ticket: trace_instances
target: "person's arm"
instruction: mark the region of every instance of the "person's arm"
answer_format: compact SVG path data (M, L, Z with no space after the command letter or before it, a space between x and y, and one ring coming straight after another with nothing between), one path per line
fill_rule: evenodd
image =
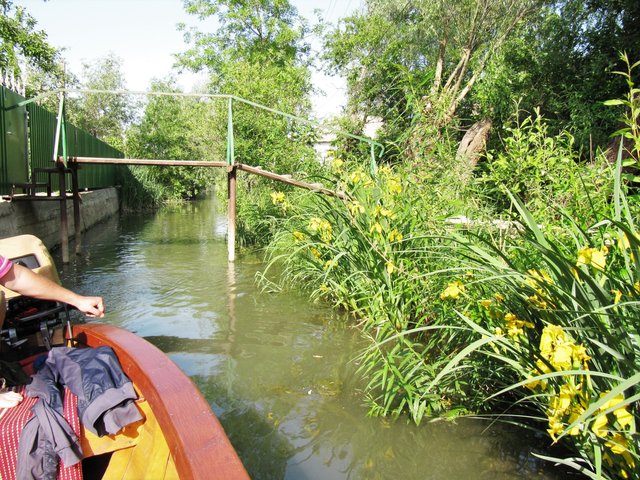
M46 277L37 274L27 268L17 264L13 264L12 268L0 279L0 284L22 295L40 299L53 300L68 304L73 306L86 315L90 317L104 317L104 305L102 297L86 296L79 295L65 288Z

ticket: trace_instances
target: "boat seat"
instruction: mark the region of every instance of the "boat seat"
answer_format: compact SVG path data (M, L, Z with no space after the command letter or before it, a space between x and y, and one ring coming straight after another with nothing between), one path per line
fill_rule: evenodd
M84 456L87 457L105 454L132 447L138 444L145 420L148 407L147 402L139 398L135 403L143 414L143 420L134 423L124 428L116 435L105 435L101 437L95 434L81 425L81 445Z

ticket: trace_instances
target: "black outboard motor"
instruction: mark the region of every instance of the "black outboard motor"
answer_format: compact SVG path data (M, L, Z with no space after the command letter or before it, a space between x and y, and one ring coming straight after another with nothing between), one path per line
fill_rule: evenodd
M6 359L18 360L37 352L51 349L52 346L64 344L64 324L70 325L69 319L68 306L57 302L26 297L0 286L0 297L4 296L3 307L6 300L6 314L3 322L1 321L3 312L0 312L0 356ZM18 264L29 268L38 274L42 275L59 284L60 280L53 261L47 249L39 239L31 234L0 239L0 254Z

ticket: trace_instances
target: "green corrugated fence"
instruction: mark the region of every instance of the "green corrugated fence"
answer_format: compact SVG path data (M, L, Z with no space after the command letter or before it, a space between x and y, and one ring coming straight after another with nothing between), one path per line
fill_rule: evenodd
M28 178L27 150L25 117L26 111L25 107L15 108L7 108L23 100L23 98L10 90L0 87L0 161L0 186L3 194L9 191L11 182L26 182Z
M68 156L82 156L106 158L124 158L124 154L120 151L93 136L87 132L70 124L66 124L66 130L67 152ZM86 188L99 188L112 186L116 185L118 179L117 174L118 169L127 168L126 166L106 165L81 165L79 169L79 186L81 189ZM62 147L60 144L58 153L62 154Z
M32 102L22 107L15 106L25 98L12 91L0 86L0 173L0 194L6 195L10 193L11 184L15 182L25 182L29 180L45 181L46 177L41 174L39 178L32 178L34 168L48 168L53 166L53 151L55 143L56 115ZM79 128L66 122L67 156L85 156L109 158L125 158L123 153ZM79 189L86 189L116 186L118 178L117 173L119 168L127 167L112 165L82 165L79 170ZM54 174L53 188L58 190L57 176ZM61 142L58 147L58 154L62 155L63 150ZM67 186L71 185L68 177Z

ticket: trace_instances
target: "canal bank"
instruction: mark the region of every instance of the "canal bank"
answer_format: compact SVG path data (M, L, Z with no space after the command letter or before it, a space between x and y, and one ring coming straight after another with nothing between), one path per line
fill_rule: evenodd
M60 244L60 207L58 201L0 201L0 238L24 234L32 234L40 238L49 249L56 247ZM85 231L119 212L119 197L117 188L110 188L80 192L81 200L80 208L81 230ZM73 202L68 201L67 206L67 215L69 224L70 239L75 229L73 210Z

